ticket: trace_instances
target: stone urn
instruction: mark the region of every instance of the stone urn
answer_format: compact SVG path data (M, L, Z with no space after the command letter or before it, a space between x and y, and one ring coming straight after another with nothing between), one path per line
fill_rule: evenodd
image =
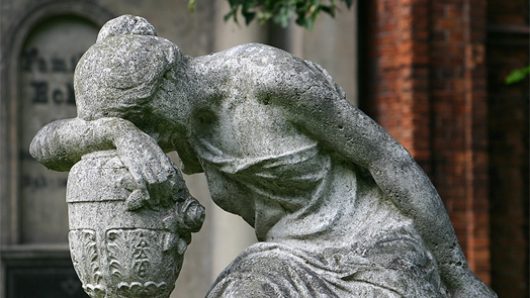
M69 218L69 244L74 267L83 285L83 289L91 297L103 298L126 297L168 297L172 291L182 265L184 251L191 238L190 233L199 230L204 218L204 208L188 194L180 177L180 184L185 189L165 206L152 207L142 206L131 209L131 200L140 200L142 195L150 195L140 189L115 151L101 151L85 155L71 170L68 178L67 195ZM168 198L149 198L161 201Z

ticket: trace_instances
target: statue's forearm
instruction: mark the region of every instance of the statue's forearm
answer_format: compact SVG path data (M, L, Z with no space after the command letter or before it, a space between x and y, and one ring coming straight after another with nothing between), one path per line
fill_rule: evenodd
M119 136L125 135L132 130L137 130L133 124L125 120L117 118L103 118L92 121L87 121L77 118L68 119L55 121L47 125L39 131L32 141L30 148L30 152L33 157L50 169L61 171L67 171L85 154L93 151L111 149L115 147L115 143Z

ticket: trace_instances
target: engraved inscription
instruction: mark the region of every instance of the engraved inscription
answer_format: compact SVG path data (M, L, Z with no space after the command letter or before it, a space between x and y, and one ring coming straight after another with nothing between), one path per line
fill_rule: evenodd
M59 105L62 104L75 105L75 98L73 85L71 79L77 63L82 55L82 53L69 54L69 57L60 57L55 54L51 56L45 56L40 49L36 46L24 50L21 56L21 67L22 71L33 78L29 83L31 94L31 104L44 104L51 103ZM56 76L46 76L51 73ZM62 80L63 75L66 79Z

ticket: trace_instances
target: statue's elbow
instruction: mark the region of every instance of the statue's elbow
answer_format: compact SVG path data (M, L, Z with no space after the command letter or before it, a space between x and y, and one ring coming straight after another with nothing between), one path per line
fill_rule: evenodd
M32 157L40 163L49 169L57 171L68 171L73 166L73 162L67 158L65 154L60 154L53 149L53 141L49 140L49 136L47 131L44 128L39 131L35 137L33 138L29 148L29 152Z
M42 130L42 128L32 140L30 144L29 151L30 155L36 160L41 163L43 163L47 160L45 151L43 147L43 142L46 140L43 140Z

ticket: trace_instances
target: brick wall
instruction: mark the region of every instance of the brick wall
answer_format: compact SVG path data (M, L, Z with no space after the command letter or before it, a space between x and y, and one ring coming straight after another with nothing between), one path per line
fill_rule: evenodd
M446 1L433 1L431 19L432 31L431 58L431 79L432 125L431 138L433 143L432 154L433 179L445 203L470 266L485 282L490 283L488 200L487 118L485 48L485 0L448 0Z
M457 235L471 267L484 282L490 282L488 191L487 120L485 50L486 23L486 0L377 0L367 4L360 4L361 13L369 17L361 17L361 26L368 24L368 33L364 35L364 55L361 60L362 84L360 105L406 147L430 176L440 193L448 210Z
M404 144L432 179L444 201L463 249L471 267L481 279L491 284L500 297L528 297L529 285L528 223L529 217L529 81L507 86L503 80L511 70L529 65L529 2L525 0L506 1L502 0L376 0L359 2L361 37L360 76L360 106L386 128L396 138Z
M529 65L529 2L525 0L490 0L488 4L488 35L487 58L489 71L488 84L488 101L490 112L488 116L490 148L490 168L491 236L492 286L501 297L528 297L529 291L528 285L529 279L528 268L529 264L528 251L528 218L529 146L528 142L529 130L529 80L513 85L505 85L504 79L510 71Z
M363 42L367 61L360 61L362 71L360 76L361 94L360 106L383 126L410 151L427 172L430 172L430 159L429 120L430 107L429 96L429 19L424 16L429 14L429 0L412 1L408 0L383 0L379 1L359 1L360 9L361 28L365 37Z

